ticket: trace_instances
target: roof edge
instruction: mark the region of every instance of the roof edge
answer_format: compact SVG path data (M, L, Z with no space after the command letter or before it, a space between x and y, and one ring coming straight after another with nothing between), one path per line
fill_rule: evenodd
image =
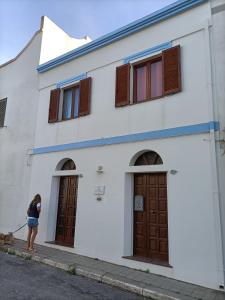
M135 33L145 28L153 25L183 12L199 5L209 0L179 0L155 12L129 24L116 30L80 47L68 52L45 63L38 66L36 70L40 73L45 72L60 65L79 57L84 55L95 50L103 47L130 35L130 34Z

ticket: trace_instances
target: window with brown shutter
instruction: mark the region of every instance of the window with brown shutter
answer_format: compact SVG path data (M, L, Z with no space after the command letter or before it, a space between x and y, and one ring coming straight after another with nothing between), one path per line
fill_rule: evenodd
M130 100L130 64L126 64L116 68L116 86L115 105L116 107L125 106L123 105L128 105Z
M90 112L90 106L91 88L91 77L84 79L80 81L80 93L79 110L79 116L83 116L89 114Z
M50 95L49 113L48 123L56 122L58 117L58 111L60 96L60 90L59 88L57 89L51 90Z
M165 95L173 94L181 91L180 50L180 45L166 50L159 54L135 63L132 65L133 73L133 99L132 103L138 103L163 97ZM129 104L130 102L130 65L126 64L116 68L116 101L115 106L117 107Z
M49 118L49 123L60 121L68 120L72 119L86 115L90 113L91 86L91 78L89 77L79 82L74 85L69 87L65 87L64 89L59 89L52 90L50 95ZM62 97L59 95L62 94Z
M6 110L7 98L0 100L0 127L4 127L5 114Z
M164 89L164 95L167 95L179 92L181 91L181 81L180 60L180 46L177 46L164 51L163 52L163 69Z

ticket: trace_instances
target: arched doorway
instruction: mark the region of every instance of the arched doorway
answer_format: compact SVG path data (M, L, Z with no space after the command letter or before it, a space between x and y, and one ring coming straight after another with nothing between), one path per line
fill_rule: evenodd
M57 219L56 228L55 243L66 246L74 246L75 232L76 216L77 200L78 178L77 176L61 176L60 178L59 189L58 204ZM57 169L62 171L69 170L75 170L76 166L72 159L65 159L58 164Z
M168 232L167 209L167 176L165 172L153 172L151 173L134 173L134 203L133 226L133 255L138 258L143 259L147 259L153 263L164 264L168 264ZM131 165L136 166L162 165L163 161L159 154L153 151L142 151L134 156L131 162Z

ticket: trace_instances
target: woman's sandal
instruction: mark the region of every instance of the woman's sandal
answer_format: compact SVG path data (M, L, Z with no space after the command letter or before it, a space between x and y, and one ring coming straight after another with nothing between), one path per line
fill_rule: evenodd
M28 251L32 252L36 252L37 251L33 248L29 248Z

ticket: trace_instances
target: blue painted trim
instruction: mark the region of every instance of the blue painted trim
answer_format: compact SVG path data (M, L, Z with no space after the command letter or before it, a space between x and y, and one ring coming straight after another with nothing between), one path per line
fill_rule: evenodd
M83 79L87 78L87 74L85 73L83 73L77 76L73 77L72 77L68 79L58 82L56 85L57 88L60 88L68 84L73 83L77 81L79 81Z
M209 127L210 131L219 131L220 129L220 125L219 121L217 122L212 122L214 121L210 122L209 123Z
M124 59L124 64L126 64L133 60L149 55L154 53L160 51L168 49L172 47L172 42L170 41L151 48L145 50L134 54L129 56Z
M54 152L69 150L76 149L80 149L101 146L118 144L123 143L127 143L140 141L160 139L174 137L190 135L195 134L206 133L212 130L219 131L219 122L210 121L212 122L191 125L185 126L166 129L146 132L112 137L98 139L72 143L45 147L37 148L33 148L33 154L40 154Z
M95 40L58 57L45 63L38 66L37 69L39 73L41 73L79 57L112 43L148 27L165 20L169 18L199 5L209 0L179 0L174 3L147 16L129 24L108 34L101 37Z

